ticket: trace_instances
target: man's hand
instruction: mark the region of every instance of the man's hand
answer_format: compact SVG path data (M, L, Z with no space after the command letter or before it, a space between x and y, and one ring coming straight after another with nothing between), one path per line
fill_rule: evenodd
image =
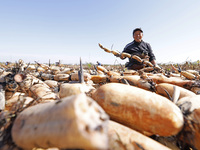
M124 56L120 54L120 56L119 56L121 60L122 58L122 60L126 58L125 56L124 58Z
M154 67L155 70L162 70L162 69L159 65L155 64Z

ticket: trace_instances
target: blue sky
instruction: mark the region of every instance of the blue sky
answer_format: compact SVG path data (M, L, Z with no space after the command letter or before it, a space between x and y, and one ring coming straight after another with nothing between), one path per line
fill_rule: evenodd
M128 59L122 60L115 57L111 54L105 52L99 48L98 43L100 43L105 47L114 49L121 52L125 46L133 40L132 35L133 28L140 27L144 30L143 40L150 43L158 63L166 63L170 62L179 63L186 61L195 61L200 59L200 0L143 0L139 1L133 0L57 0L0 0L0 56L1 62L10 61L14 62L23 59L26 63L37 61L43 63L48 63L50 58L52 63L61 60L61 63L78 63L81 56L83 63L100 61L103 64L125 63Z

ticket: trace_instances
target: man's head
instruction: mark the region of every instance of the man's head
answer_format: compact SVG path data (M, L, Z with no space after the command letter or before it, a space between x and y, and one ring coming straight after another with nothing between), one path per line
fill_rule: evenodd
M142 41L143 33L142 29L141 28L137 28L133 30L133 37L136 42L141 42Z

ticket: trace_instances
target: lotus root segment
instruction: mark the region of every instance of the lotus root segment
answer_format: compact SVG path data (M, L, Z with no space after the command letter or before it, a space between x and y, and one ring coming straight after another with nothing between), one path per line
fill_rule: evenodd
M136 87L118 83L109 83L104 85L103 85L96 90L92 94L92 98L97 101L98 104L105 110L112 120L116 121L129 127L136 130L146 134L154 134L162 136L167 136L176 135L182 129L184 122L182 113L178 107L172 102L166 98L155 93L141 89Z
M26 109L19 114L14 122L11 133L12 133L12 138L16 145L24 149L31 149L35 147L42 148L49 148L54 147L62 149L108 149L108 138L107 133L108 123L109 117L99 105L92 99L84 94L80 94L67 97L60 100L47 103L39 104L30 107Z

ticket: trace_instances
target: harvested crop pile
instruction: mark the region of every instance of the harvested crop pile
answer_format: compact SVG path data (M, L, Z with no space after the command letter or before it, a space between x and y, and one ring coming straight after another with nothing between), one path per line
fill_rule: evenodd
M183 64L183 66L169 65L160 65L160 68L156 68L146 61L147 66L140 70L127 70L121 65L115 66L101 65L97 64L92 66L83 65L80 61L80 66L60 65L48 65L35 62L35 64L27 64L20 60L18 62L7 64L0 63L0 150L24 150L28 149L37 150L54 150L75 149L124 150L135 149L140 150L168 149L183 150L200 149L200 125L200 115L199 111L200 101L199 93L200 89L199 73L197 69L186 68ZM107 53L108 52L118 56L117 52L104 49ZM126 57L136 57L123 54Z

